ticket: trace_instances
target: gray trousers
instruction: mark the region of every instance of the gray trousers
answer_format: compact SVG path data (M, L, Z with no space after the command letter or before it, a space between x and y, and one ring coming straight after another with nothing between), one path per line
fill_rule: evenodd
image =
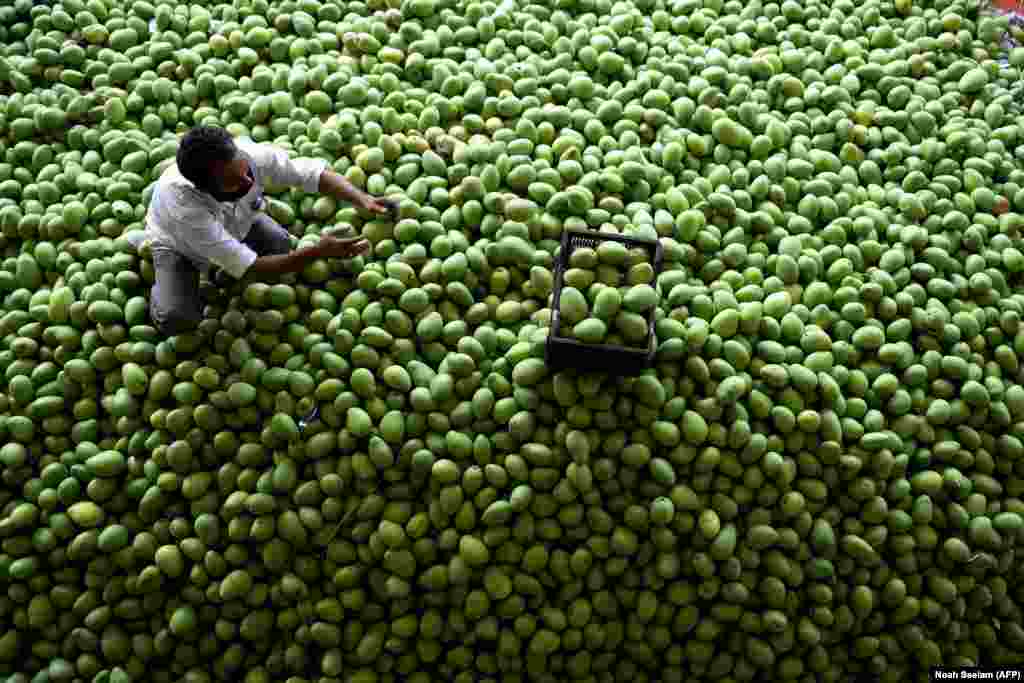
M155 327L166 337L189 332L197 328L203 317L204 306L200 292L200 272L189 259L173 251L165 249L156 249L152 251L155 280L150 296L150 315ZM262 213L256 217L249 233L243 241L260 256L286 254L291 251L290 234L272 218Z

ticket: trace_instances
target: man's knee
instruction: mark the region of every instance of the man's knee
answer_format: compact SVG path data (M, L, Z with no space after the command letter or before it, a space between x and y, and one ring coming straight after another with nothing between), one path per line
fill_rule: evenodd
M289 232L272 218L265 214L259 214L254 221L255 245L257 252L263 255L282 255L291 252L291 237Z
M279 225L274 232L271 239L271 254L276 255L283 255L288 254L291 250L291 242L289 234L282 228Z

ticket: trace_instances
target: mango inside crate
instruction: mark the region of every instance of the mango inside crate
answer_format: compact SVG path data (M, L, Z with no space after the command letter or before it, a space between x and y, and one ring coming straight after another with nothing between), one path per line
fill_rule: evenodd
M588 343L573 338L561 309L563 296L567 288L566 276L572 270L571 261L575 250L587 248L597 251L604 243L622 244L627 250L638 248L646 251L651 274L649 285L657 292L655 285L662 268L663 250L660 243L613 233L581 230L566 230L562 236L561 246L555 266L555 282L553 291L551 329L545 349L546 363L553 368L572 368L607 372L618 375L636 375L651 366L656 350L656 339L654 330L657 301L644 312L644 335L641 343L634 346L616 343ZM588 317L587 322L599 320L594 317Z

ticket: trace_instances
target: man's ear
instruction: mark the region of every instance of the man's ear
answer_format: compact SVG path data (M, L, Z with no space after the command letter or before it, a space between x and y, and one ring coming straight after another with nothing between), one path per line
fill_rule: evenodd
M203 190L212 194L218 192L217 179L223 174L224 162L215 162L211 163L206 173L202 179L202 183L199 187Z

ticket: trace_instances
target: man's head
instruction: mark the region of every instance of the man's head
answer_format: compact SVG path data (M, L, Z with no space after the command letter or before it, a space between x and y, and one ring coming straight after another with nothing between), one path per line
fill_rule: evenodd
M230 133L221 127L200 126L190 129L180 142L176 157L177 165L181 174L198 188L208 193L219 201L234 201L245 195L252 188L253 178L248 161L238 150Z

